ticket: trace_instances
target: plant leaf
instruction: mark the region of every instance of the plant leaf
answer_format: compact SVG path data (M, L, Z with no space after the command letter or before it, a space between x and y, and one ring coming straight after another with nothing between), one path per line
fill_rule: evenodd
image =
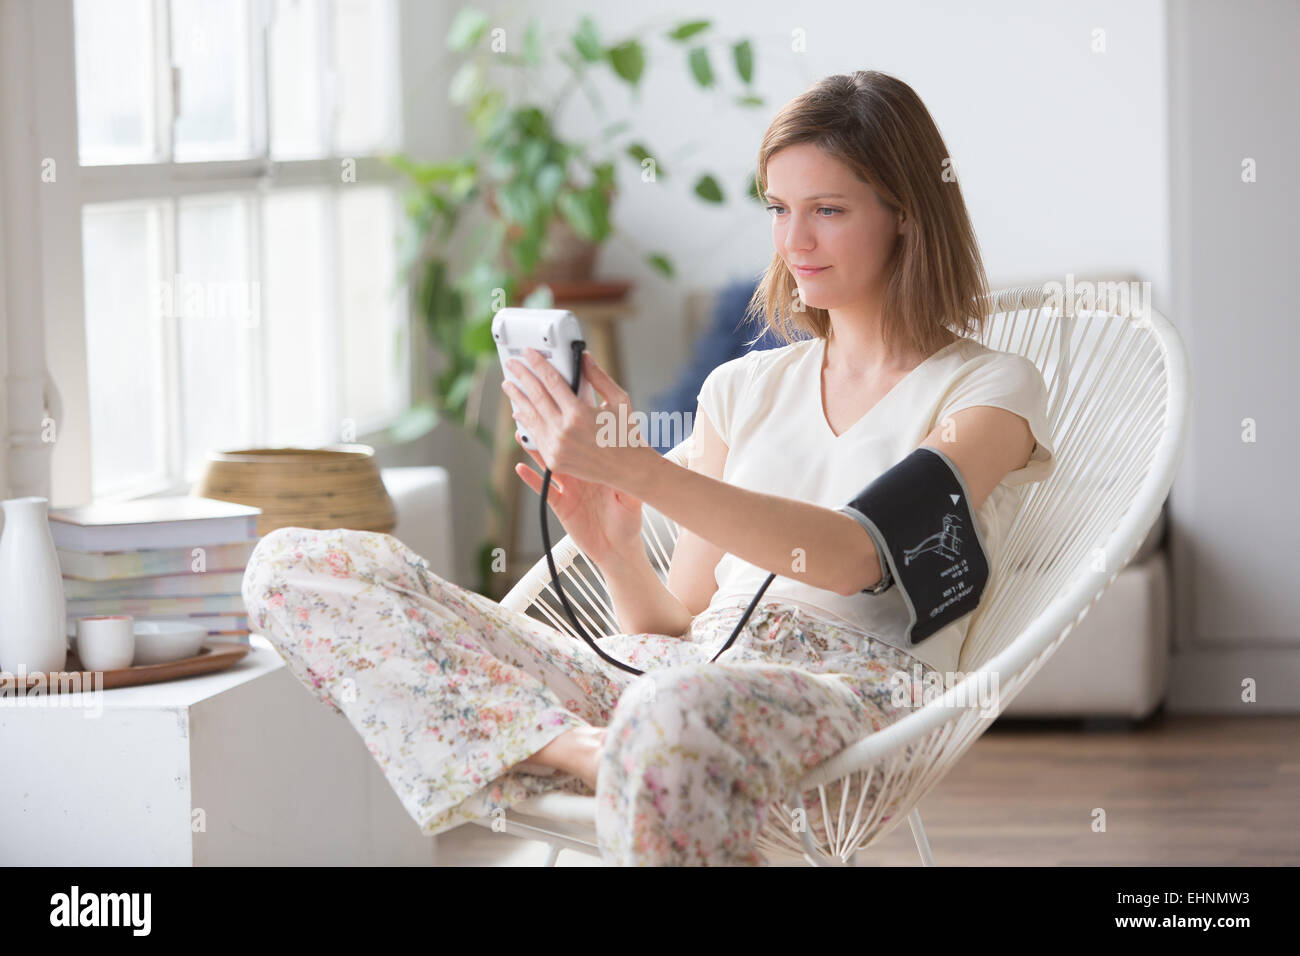
M613 191L615 187L615 166L609 162L603 162L593 167L593 171L597 188L594 192L608 193Z
M735 66L738 74L745 84L752 83L753 73L753 50L750 41L746 39L735 44L732 49Z
M457 174L450 184L448 190L449 198L456 202L462 202L469 196L478 183L477 171L473 169L466 169Z
M413 406L401 413L388 430L389 437L396 442L408 442L419 438L431 431L440 423L441 417L435 407L428 403L422 403Z
M542 237L539 230L531 230L521 238L513 242L509 247L520 270L525 275L531 275L540 257Z
M538 171L535 182L536 191L539 198L546 206L552 205L564 181L564 172L562 167L555 163L547 163Z
M692 74L700 87L706 88L713 85L714 77L707 50L704 46L697 46L689 52L688 61Z
M668 38L679 42L684 41L707 29L712 23L706 20L700 20L698 21L689 21L681 24L667 34Z
M492 337L491 330L492 317L490 315L486 318L476 320L465 326L462 333L461 342L465 350L472 354L479 354L489 351L495 350L495 342Z
M659 272L670 278L674 276L674 268L671 262L665 255L658 253L647 255L646 261Z
M587 203L581 193L569 191L560 194L557 199L557 205L561 213L579 235L585 238L594 240L596 235L597 227Z
M448 408L459 411L463 406L473 388L475 381L475 376L472 371L462 371L456 375L446 392L446 403Z
M467 170L473 171L475 167L473 160L457 160L435 163L419 163L402 154L396 154L388 158L389 163L421 186L450 181Z
M654 174L655 182L669 177L660 164L641 143L633 143L628 149L628 156L637 161L637 165L640 165L643 173L646 167L645 162L647 160L654 164Z
M488 141L494 133L504 125L505 101L504 93L497 89L490 89L481 94L470 107L468 115L479 137Z
M533 67L540 66L543 60L543 50L540 23L536 20L530 20L525 33L523 44L523 59L526 64Z
M552 133L546 115L540 108L532 106L518 108L513 116L514 128L522 139L536 138L552 138Z
M707 173L698 179L693 190L700 198L710 202L719 203L724 201L720 187L715 178Z
M481 92L483 76L482 68L477 60L468 60L459 67L449 83L448 99L454 104L463 106Z
M627 154L634 159L640 164L644 164L645 159L650 159L654 164L655 175L656 179L667 179L666 172L663 167L655 157L640 143L634 143L629 145L626 149Z
M531 140L525 143L521 151L520 162L520 172L523 176L531 178L535 175L546 158L547 152L547 144L540 140Z
M633 86L637 84L644 70L645 60L643 47L638 40L630 40L609 49L607 53L610 64L618 76Z
M583 198L589 210L592 221L595 225L594 241L602 242L610 235L611 228L608 216L609 206L604 189L599 180L583 191Z
M602 59L604 52L600 44L596 26L594 20L589 16L584 16L580 21L578 29L572 37L574 45L583 59L588 62L597 62Z
M532 186L525 180L514 180L496 193L496 199L504 219L510 222L526 225L532 222L537 212L537 205Z
M447 45L449 49L463 52L478 44L487 30L489 23L487 15L481 11L473 8L466 7L459 10L448 30Z

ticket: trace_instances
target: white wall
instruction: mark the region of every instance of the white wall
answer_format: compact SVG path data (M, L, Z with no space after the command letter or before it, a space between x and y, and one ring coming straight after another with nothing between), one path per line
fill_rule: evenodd
M1300 633L1295 606L1295 562L1289 550L1300 522L1293 499L1297 464L1295 366L1300 344L1293 297L1296 253L1300 248L1300 187L1293 167L1300 148L1295 99L1300 90L1300 4L1281 0L1228 3L1199 1L1170 6L1171 108L1173 151L1174 318L1188 346L1193 394L1188 446L1172 503L1177 621L1172 703L1241 709L1242 681L1256 680L1260 704L1300 708ZM1242 161L1255 159L1256 182L1242 182ZM1254 441L1247 439L1248 420L1255 427Z
M8 447L9 442L8 403L2 396L7 396L9 360L8 351L8 322L7 293L8 285L6 281L7 259L5 254L6 224L3 190L0 190L0 499L9 498ZM5 170L3 150L0 150L0 182L4 182ZM0 530L3 526L3 518L0 518ZM5 136L0 130L0 141Z
M400 14L402 19L401 49L403 80L403 126L406 151L416 157L431 159L460 155L469 148L471 136L467 124L447 97L447 85L460 57L446 49L445 37L456 10L449 5L428 3L424 0L401 0ZM455 582L474 584L473 557L484 529L485 487L490 453L465 431L442 424L426 437L401 447L379 448L376 455L382 466L438 464L448 469L453 506ZM439 362L422 335L417 310L413 310L418 328L412 338L413 347L420 351L416 364L426 366L426 382L413 384L413 393L421 386L428 388L428 368Z
M539 16L549 44L565 44L583 14L593 15L605 43L639 35L650 53L638 103L608 69L595 84L608 115L596 116L581 93L571 95L558 120L564 134L586 140L614 119L626 119L651 150L661 153L669 176L654 185L641 183L631 159L618 159L620 192L613 215L617 235L601 250L597 275L634 279L638 315L624 325L625 385L639 404L673 381L690 348L682 314L685 291L750 276L766 265L772 251L768 215L739 193L756 159L762 136L778 108L824 75L867 68L893 73L913 86L932 112L953 156L994 285L1075 274L1133 272L1151 281L1156 307L1164 310L1169 282L1164 3L1109 0L1047 4L1025 0L982 2L786 2L729 0L658 7L644 17L581 0L483 4L498 15L510 41L522 35L527 13ZM685 66L685 48L659 38L681 21L708 17L714 21L713 62L729 93L739 90L727 47L745 36L755 44L756 86L768 104L748 111L730 105L730 97L702 96ZM717 174L734 200L720 209L695 200L688 188L701 170ZM457 515L458 557L466 570L483 524L477 508ZM642 263L642 253L665 250L679 268L676 281L666 280ZM526 544L541 549L532 508L525 512ZM554 95L569 74L562 65L542 83ZM1091 52L1096 27L1105 30L1105 53ZM796 29L806 37L806 53L791 49ZM437 460L459 467L443 447ZM494 404L500 394L494 379L489 398ZM463 467L482 466L475 453ZM454 477L456 491L473 483Z
M824 2L798 5L768 0L718 0L709 4L656 7L650 32L612 8L594 13L603 37L654 36L639 106L633 103L620 80L597 84L612 118L628 118L649 146L668 155L670 179L652 185L639 182L631 160L622 159L615 224L636 246L613 241L601 254L600 274L638 279L642 312L629 330L629 384L639 397L669 382L688 345L681 337L680 298L685 286L715 285L765 266L771 251L769 218L759 205L738 200L719 210L689 195L690 173L708 169L736 190L754 164L763 133L779 107L824 75L861 69L883 69L909 82L927 104L951 149L993 281L1032 275L1133 269L1152 281L1158 307L1168 284L1164 8L1160 2L919 2ZM745 111L701 95L686 70L684 49L656 37L681 20L712 17L721 42L713 45L715 70L736 90L725 43L747 36L756 44L756 84L769 105ZM593 5L579 0L547 0L542 25L561 43ZM561 128L575 137L592 137L602 124L575 94L561 117ZM680 284L657 278L640 263L640 249L668 249L680 269ZM1105 29L1106 53L1091 53L1092 30ZM494 5L501 12L544 9L542 3ZM805 31L807 52L791 51L794 30Z

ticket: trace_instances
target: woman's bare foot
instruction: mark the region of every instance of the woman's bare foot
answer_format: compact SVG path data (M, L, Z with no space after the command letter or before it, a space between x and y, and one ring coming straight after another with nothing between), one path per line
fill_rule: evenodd
M597 775L600 758L603 751L607 728L585 725L567 731L527 758L526 762L555 768L578 776L594 791L596 787Z

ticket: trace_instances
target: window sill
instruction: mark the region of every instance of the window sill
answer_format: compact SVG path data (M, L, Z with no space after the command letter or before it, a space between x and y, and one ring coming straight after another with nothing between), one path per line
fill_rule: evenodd
M177 482L155 481L132 488L94 497L92 503L111 503L161 497L184 496L192 493L201 478L197 477L191 481ZM410 438L398 440L391 437L391 426L359 435L352 443L328 443L309 447L319 448L334 444L359 444L369 446L375 450L377 460L384 458L386 453L405 448L425 438L433 429L424 429Z

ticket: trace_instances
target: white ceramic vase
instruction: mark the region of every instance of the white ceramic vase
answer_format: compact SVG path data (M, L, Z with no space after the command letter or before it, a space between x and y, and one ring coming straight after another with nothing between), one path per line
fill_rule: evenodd
M65 596L56 552L48 521L48 500L43 497L24 497L0 501L4 516L3 530L0 534L0 669L11 673L60 671L66 666L68 646Z

